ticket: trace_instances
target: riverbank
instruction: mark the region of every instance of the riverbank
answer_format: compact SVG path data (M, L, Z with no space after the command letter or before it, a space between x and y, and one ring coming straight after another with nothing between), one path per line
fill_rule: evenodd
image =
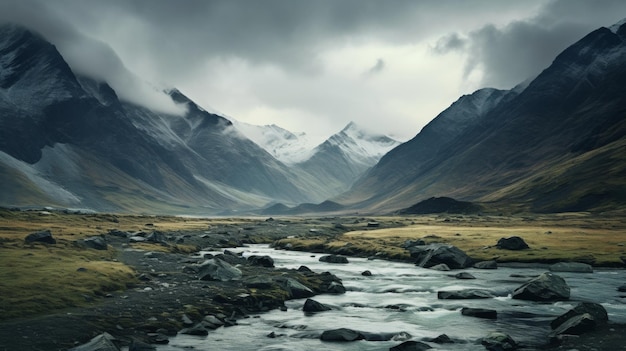
M205 260L197 251L237 247L251 243L270 243L291 244L293 249L377 257L398 260L409 260L402 244L410 238L443 241L452 240L483 245L491 240L486 234L486 227L505 237L523 228L528 233L537 233L537 237L559 238L563 235L578 233L577 245L586 245L588 251L579 251L595 258L595 264L618 265L625 241L623 217L600 218L583 215L508 218L480 216L463 216L300 218L197 219L193 218L64 213L51 211L4 211L0 212L3 225L0 229L0 258L4 264L0 272L0 291L4 299L0 304L0 344L6 349L63 350L86 341L99 333L108 332L120 338L127 344L133 341L162 342L182 329L195 326L208 316L213 316L226 325L234 323L252 313L282 307L291 296L284 283L288 277L303 283L315 293L327 292L334 278L320 274L252 265L234 256L229 258L242 271L242 279L224 282L199 280L196 266ZM555 253L549 246L534 248L538 242L532 237L529 242L534 253L527 262L543 262ZM48 229L56 243L24 242L29 233ZM87 242L95 237L104 239L106 245L98 250ZM494 249L477 246L477 250L491 256Z

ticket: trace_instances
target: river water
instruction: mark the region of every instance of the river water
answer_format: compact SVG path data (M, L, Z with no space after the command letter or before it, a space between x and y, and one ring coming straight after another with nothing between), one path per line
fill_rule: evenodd
M317 295L313 299L330 306L333 310L306 316L302 309L305 299L286 301L287 311L271 311L240 320L239 325L212 331L205 337L181 335L170 339L170 345L159 346L158 351L205 350L387 350L403 341L387 341L323 342L318 338L323 330L343 328L376 333L409 333L414 341L447 334L456 343L440 345L429 343L436 350L486 350L476 341L492 331L500 331L527 345L539 345L544 343L550 330L549 323L557 316L567 311L581 301L599 302L607 309L611 322L626 323L626 298L621 298L616 288L626 282L626 270L596 269L594 273L556 273L566 280L571 289L571 301L552 303L540 303L510 299L510 292L527 281L527 277L539 275L548 269L500 267L496 270L465 269L478 279L460 280L453 276L460 271L442 272L421 268L411 264L350 257L350 264L335 264L319 262L320 254L270 249L267 245L252 245L233 252L243 251L245 255L269 255L274 259L276 267L295 268L304 265L316 272L328 271L341 278L348 291L342 295ZM437 291L464 289L468 288L490 289L497 294L497 298L478 300L437 300ZM497 310L498 318L494 320L463 316L459 310L463 307L485 308ZM373 276L362 276L364 270L370 270ZM267 337L272 331L276 338Z

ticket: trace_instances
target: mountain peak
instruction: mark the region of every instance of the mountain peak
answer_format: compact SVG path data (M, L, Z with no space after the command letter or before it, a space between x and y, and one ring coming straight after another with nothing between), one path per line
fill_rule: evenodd
M608 28L609 29L614 33L617 34L620 28L625 24L626 24L626 18L624 18Z

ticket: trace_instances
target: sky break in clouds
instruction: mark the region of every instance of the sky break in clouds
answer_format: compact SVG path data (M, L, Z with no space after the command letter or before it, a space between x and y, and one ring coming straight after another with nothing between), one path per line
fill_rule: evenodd
M312 141L319 142L338 131L350 121L403 140L413 137L427 123L462 95L483 87L508 89L537 74L547 67L558 53L592 30L615 23L626 16L626 2L619 0L532 0L520 2L489 0L452 1L448 0L377 0L312 1L272 0L255 1L235 0L212 1L198 0L176 1L154 0L0 0L0 21L20 23L39 32L56 45L74 70L109 82L123 99L172 113L183 112L155 88L176 87L204 108L252 124L275 124L295 132L306 131Z

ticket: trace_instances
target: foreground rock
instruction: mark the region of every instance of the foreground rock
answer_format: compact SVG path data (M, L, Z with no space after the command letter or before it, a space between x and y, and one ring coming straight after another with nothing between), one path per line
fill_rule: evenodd
M455 246L445 244L435 243L435 244L412 246L408 248L411 256L416 261L416 265L426 268L430 268L440 264L444 264L451 269L460 269L470 267L474 261L464 252Z
M95 337L85 344L72 348L67 351L120 351L120 349L116 343L116 339L111 335L107 333L103 333Z
M492 332L485 337L481 340L481 344L489 351L503 351L516 350L518 346L516 342L508 335L500 332Z
M549 270L553 272L563 272L584 273L593 273L593 268L590 264L575 262L560 262L549 266Z
M512 299L517 299L535 301L555 301L568 300L570 296L570 288L562 277L552 273L546 272L524 284L515 290L512 295Z
M406 341L399 345L390 348L389 351L422 351L432 349L432 347L427 344L418 341L408 340L410 341Z
M303 307L303 311L309 313L315 313L320 312L327 311L331 310L331 308L319 302L312 299L307 299Z
M326 255L319 258L319 261L322 262L330 263L345 264L349 263L347 257L341 255L337 255L331 254L333 255Z
M511 250L520 250L529 249L529 246L527 244L521 237L517 236L514 236L506 238L502 238L497 242L496 247L500 249Z
M551 327L553 331L550 335L553 340L562 334L577 335L592 331L598 326L605 325L608 321L608 314L605 308L599 304L587 302L583 302L551 322Z
M352 341L361 340L365 338L360 332L353 330L345 328L338 328L340 329L327 330L322 333L320 337L321 341L337 341L348 342Z

